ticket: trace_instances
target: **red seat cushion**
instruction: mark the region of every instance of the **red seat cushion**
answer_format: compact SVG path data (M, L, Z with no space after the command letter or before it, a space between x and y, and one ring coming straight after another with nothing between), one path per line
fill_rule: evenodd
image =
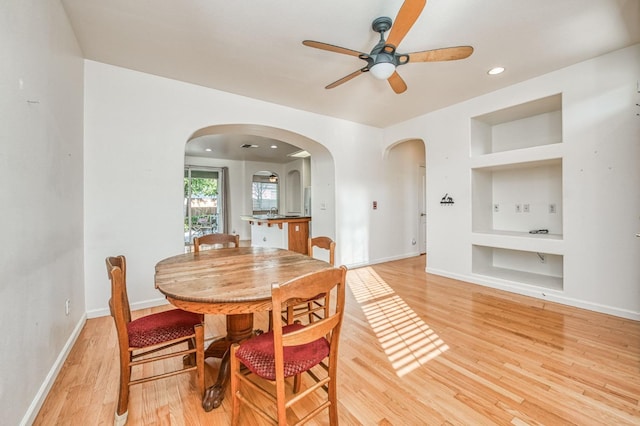
M270 380L276 380L275 371L274 344L273 330L250 339L241 344L236 353L236 357L253 373L263 378ZM319 363L328 356L330 347L329 343L324 337L304 345L284 347L284 377L290 377L308 370ZM305 327L300 324L293 324L283 327L283 335Z
M130 322L127 326L130 347L139 348L155 345L194 334L194 326L202 322L199 314L192 313L178 309L174 309L145 316Z

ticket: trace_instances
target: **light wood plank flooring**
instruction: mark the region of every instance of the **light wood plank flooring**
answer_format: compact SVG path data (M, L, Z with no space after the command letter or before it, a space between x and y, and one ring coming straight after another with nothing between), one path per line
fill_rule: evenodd
M424 273L426 257L422 256L349 271L346 314L340 348L339 409L341 425L479 425L483 424L546 425L640 425L640 323L491 289ZM114 325L110 317L89 320L70 354L36 420L35 425L89 425L112 424L117 395L118 365ZM132 387L129 409L129 425L230 425L230 397L216 410L206 414L201 408L193 377L188 374ZM223 334L224 317L207 317L208 334ZM264 422L243 412L242 424L259 425ZM209 360L207 384L211 384L217 361ZM266 315L257 316L256 326L266 328ZM311 425L328 425L325 415ZM136 312L139 316L164 308Z

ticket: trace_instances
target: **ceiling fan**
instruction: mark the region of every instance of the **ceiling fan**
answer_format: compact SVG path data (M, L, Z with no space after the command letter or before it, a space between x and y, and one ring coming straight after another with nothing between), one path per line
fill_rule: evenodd
M395 23L392 27L392 20L388 17L379 17L372 22L372 29L380 34L380 40L369 54L329 44L311 40L302 41L305 46L358 57L367 63L364 67L328 85L325 89L332 89L368 71L378 79L386 79L397 95L407 90L407 86L396 70L398 66L413 62L429 62L455 60L467 58L473 53L473 47L469 46L450 47L405 54L398 53L396 49L420 15L426 4L426 0L405 0L397 14ZM384 32L391 30L386 40L384 38Z

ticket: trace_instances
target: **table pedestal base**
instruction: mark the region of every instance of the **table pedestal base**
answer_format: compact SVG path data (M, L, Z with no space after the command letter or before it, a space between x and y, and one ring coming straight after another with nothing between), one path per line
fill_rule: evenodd
M212 386L206 389L203 397L202 404L205 411L208 412L220 406L224 397L224 394L230 378L230 346L234 343L240 342L249 338L254 334L253 329L253 313L226 315L227 331L227 336L215 340L209 345L205 351L205 358L211 357L220 358L221 362L216 381ZM257 329L256 334L262 333Z

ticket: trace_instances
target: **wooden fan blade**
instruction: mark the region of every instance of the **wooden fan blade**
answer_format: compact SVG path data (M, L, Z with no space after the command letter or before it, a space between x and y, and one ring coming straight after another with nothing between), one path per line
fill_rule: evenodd
M368 67L364 67L330 84L325 87L327 89L331 89L336 87L358 76L367 71L368 71Z
M470 56L473 52L473 47L469 46L459 46L455 47L443 48L412 53L408 54L409 58L409 62L425 62L444 61L464 59Z
M396 94L400 94L406 91L407 90L407 86L403 79L400 76L396 71L387 80L392 88Z
M368 54L349 49L329 44L321 42L309 40L305 40L301 43L306 46L328 51L344 54L352 56L360 57L363 55L366 57L370 56Z
M426 4L426 0L405 0L398 13L392 27L391 28L385 44L390 44L397 48L399 44L408 32L420 15Z

